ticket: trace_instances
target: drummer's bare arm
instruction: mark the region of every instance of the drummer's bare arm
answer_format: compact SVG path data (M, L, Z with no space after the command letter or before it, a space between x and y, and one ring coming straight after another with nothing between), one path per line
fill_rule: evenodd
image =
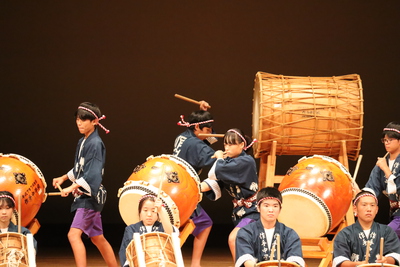
M381 260L380 255L377 255L376 263L386 263L395 265L396 263L395 259L389 256L385 257L384 255Z
M155 208L157 209L158 215L163 226L164 230L165 233L170 234L173 232L173 228L171 223L166 213L165 212L161 212L163 206L162 201L161 199L156 198L155 203Z
M201 182L200 187L200 191L202 192L206 192L211 190L210 186L205 182Z
M217 150L212 157L212 158L223 159L224 159L225 153L221 150Z
M256 262L249 260L243 263L244 267L256 267Z
M62 188L61 195L62 197L66 197L67 196L71 193L75 191L74 190L78 189L81 186L75 183L72 184L72 185L63 189Z
M337 266L340 267L357 267L359 265L363 265L368 263L364 261L359 261L355 262L347 260L345 261L344 261L339 265Z
M55 189L59 189L58 188L57 184L60 185L65 181L69 179L68 178L67 174L64 174L64 175L53 179L53 183L52 183Z

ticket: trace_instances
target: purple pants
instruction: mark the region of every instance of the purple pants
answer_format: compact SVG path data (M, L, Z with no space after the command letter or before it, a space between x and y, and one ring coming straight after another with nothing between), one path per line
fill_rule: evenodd
M394 216L393 220L387 225L392 228L400 239L400 216Z
M82 230L84 234L86 234L89 238L103 234L101 216L100 212L97 212L93 210L82 208L78 208L75 213L75 215L73 221L71 225L71 228L76 228Z

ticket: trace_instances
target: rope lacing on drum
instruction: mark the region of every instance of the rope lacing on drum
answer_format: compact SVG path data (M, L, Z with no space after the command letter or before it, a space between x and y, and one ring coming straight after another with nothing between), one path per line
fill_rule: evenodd
M21 261L24 257L24 253L19 250L15 249L11 249L13 250L8 251L6 255L7 263L7 267L16 267L20 266L21 262Z

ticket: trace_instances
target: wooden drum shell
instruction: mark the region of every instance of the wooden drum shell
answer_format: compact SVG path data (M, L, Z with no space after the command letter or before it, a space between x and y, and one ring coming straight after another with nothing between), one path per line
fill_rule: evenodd
M318 154L330 156L338 156L340 151L341 141L345 140L349 159L357 160L361 146L363 123L363 100L361 80L358 74L329 77L305 77L287 76L258 72L255 78L253 105L253 137L258 140L254 147L255 158L270 153L272 141L277 141L276 155L311 155Z
M304 157L293 167L287 173L280 184L279 189L281 191L283 200L281 212L279 216L279 220L296 231L301 238L313 238L323 236L335 228L342 221L350 206L352 198L352 179L350 175L343 165L331 157L315 155L309 158Z

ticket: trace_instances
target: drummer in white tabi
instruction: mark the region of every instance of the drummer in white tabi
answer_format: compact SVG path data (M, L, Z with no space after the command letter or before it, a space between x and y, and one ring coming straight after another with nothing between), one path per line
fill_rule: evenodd
M236 260L235 267L253 267L258 262L273 260L280 260L297 264L304 267L305 263L302 254L301 240L296 232L292 229L277 221L277 219L282 207L282 196L278 189L271 187L267 187L260 190L257 194L257 209L260 214L260 219L241 228L238 232L236 240Z
M399 265L400 259L400 242L394 230L388 226L375 222L374 219L378 211L378 200L374 195L367 191L360 191L353 200L354 206L354 211L355 215L358 219L355 223L345 228L338 233L334 241L334 256L332 266L349 267L353 267L359 265L372 263L389 264Z

